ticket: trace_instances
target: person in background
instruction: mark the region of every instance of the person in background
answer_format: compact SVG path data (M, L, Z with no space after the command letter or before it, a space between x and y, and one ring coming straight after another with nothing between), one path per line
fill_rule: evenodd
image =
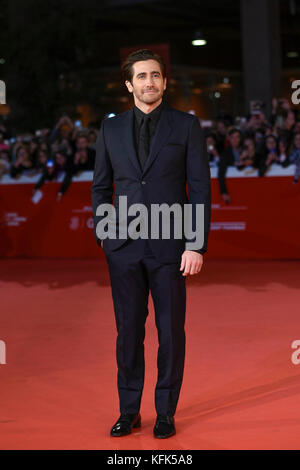
M0 150L0 179L1 179L3 175L9 173L10 163L9 151L2 149L4 150Z
M258 130L265 132L266 128L267 128L268 124L265 114L260 110L253 110L245 126L248 133L253 133Z
M294 137L294 149L291 154L289 159L290 163L296 164L295 165L295 170L294 179L293 181L295 184L298 183L299 178L300 174L300 133L296 133Z
M228 131L228 127L227 123L224 120L220 119L218 121L217 119L216 130L216 139L218 151L220 153L224 151L225 150L227 135Z
M68 156L62 152L58 152L54 155L54 159L47 159L43 169L43 173L41 177L35 186L33 190L33 197L35 192L41 188L46 182L51 181L55 181L59 177L62 172L68 172L69 168L68 167L69 161ZM58 196L59 194L63 195L67 189L66 183L63 181L58 192L57 199L58 201L62 198Z
M277 136L282 138L286 140L287 144L291 146L292 145L295 132L296 124L296 119L295 112L291 109L286 112L286 117L281 128L277 127L276 126L276 130Z
M88 132L88 147L93 150L94 150L95 152L96 148L97 132L93 129Z
M277 141L276 135L271 135L266 136L265 141L265 147L263 156L259 171L259 176L264 176L268 170L269 170L273 163L280 163L278 152Z
M62 116L57 123L50 135L51 150L52 154L58 151L62 151L68 155L71 156L73 152L72 143L72 133L75 128L73 121L67 116Z
M287 99L283 98L279 99L274 97L272 100L272 112L269 120L273 127L283 128L284 122L287 117L288 112L290 109L290 105Z
M88 147L88 140L85 134L79 134L76 139L76 152L73 158L68 161L66 169L66 172L61 188L58 193L57 200L60 201L63 195L66 192L72 181L73 176L77 176L83 171L91 171L94 169L95 161L95 151Z
M211 166L218 167L220 158L219 153L217 146L217 142L215 134L211 133L209 133L206 137L207 152L208 154L210 167Z
M239 170L241 170L247 167L259 168L261 160L261 155L256 151L256 147L254 138L250 137L246 137L244 141L244 145L243 145L239 160L236 165Z
M59 151L54 155L55 167L57 172L57 176L58 176L63 172L67 171L68 169L68 165L70 165L70 159L67 154L61 151Z
M53 130L51 131L50 136L50 140L53 141L57 138L69 138L70 133L74 128L74 124L72 120L66 115L60 117Z
M288 147L288 143L282 136L279 140L278 144L278 148L279 152L278 153L279 157L279 161L282 167L286 167L290 164Z
M40 140L39 145L37 151L41 150L48 154L50 153L50 147L47 142L46 139L44 140Z
M37 157L37 152L39 147L39 143L37 138L32 138L28 143L28 147L30 155L31 155L32 160L35 165Z
M41 170L43 171L45 169L47 161L49 157L48 152L47 152L41 148L38 148L36 154L36 162L35 166L37 170Z
M23 145L18 147L16 154L16 160L11 166L10 171L10 175L12 178L16 178L20 177L23 173L32 173L32 170L34 170L34 165L28 149L28 148Z
M95 150L89 147L89 142L88 138L86 134L82 134L77 136L76 143L76 150L74 158L74 170L77 174L80 171L86 171L94 169L95 159Z
M254 139L257 152L262 155L264 151L265 147L265 141L266 133L268 132L267 128L266 130L262 129L257 129L254 133Z
M236 165L240 158L241 150L242 152L241 144L242 138L240 130L236 128L234 128L229 131L229 136L230 146L221 153L220 158L218 176L219 185L221 194L224 201L228 204L230 203L230 198L225 179L228 166L236 166Z
M55 179L57 175L56 174L54 162L52 159L47 159L45 163L45 165L43 169L43 173L39 180L34 187L33 191L33 195L34 195L36 191L40 189L47 181L51 181Z

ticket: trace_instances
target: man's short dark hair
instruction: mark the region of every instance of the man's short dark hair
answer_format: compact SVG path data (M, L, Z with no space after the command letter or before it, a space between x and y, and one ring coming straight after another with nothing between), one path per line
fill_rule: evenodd
M132 52L125 60L122 64L121 68L123 77L125 81L132 83L133 75L133 67L134 63L139 61L154 60L158 62L160 66L163 79L166 75L166 67L163 58L149 49L139 49L139 50Z
M229 136L231 136L235 133L238 133L242 139L242 134L240 130L236 128L232 128L228 133Z
M79 139L84 138L84 139L88 140L88 137L86 133L81 133L81 134L79 133L76 137L76 141Z

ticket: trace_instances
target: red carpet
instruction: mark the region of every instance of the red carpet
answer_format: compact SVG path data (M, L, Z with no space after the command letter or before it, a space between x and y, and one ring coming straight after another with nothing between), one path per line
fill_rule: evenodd
M1 260L0 276L1 300L0 339L6 342L6 364L0 365L1 388L0 449L267 449L300 449L300 365L293 364L291 343L300 338L300 290L299 261L221 261L207 260L200 274L187 279L188 295L186 328L187 348L184 381L175 419L178 434L168 440L158 440L151 436L155 418L154 395L157 341L152 302L146 328L146 378L142 406L142 428L130 436L115 438L109 437L109 430L119 415L116 379L115 344L116 333L108 272L105 260Z

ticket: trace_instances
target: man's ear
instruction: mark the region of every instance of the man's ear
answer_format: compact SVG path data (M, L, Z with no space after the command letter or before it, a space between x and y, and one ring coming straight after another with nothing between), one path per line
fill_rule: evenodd
M166 90L167 80L166 76L164 79L164 90Z
M134 92L133 91L133 88L131 83L129 82L131 81L126 80L125 83L127 88L130 93Z

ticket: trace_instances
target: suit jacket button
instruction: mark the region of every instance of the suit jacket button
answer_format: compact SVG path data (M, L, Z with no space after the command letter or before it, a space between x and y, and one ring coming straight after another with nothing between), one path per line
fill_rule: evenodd
M146 183L146 181L142 181L142 184L145 185Z

